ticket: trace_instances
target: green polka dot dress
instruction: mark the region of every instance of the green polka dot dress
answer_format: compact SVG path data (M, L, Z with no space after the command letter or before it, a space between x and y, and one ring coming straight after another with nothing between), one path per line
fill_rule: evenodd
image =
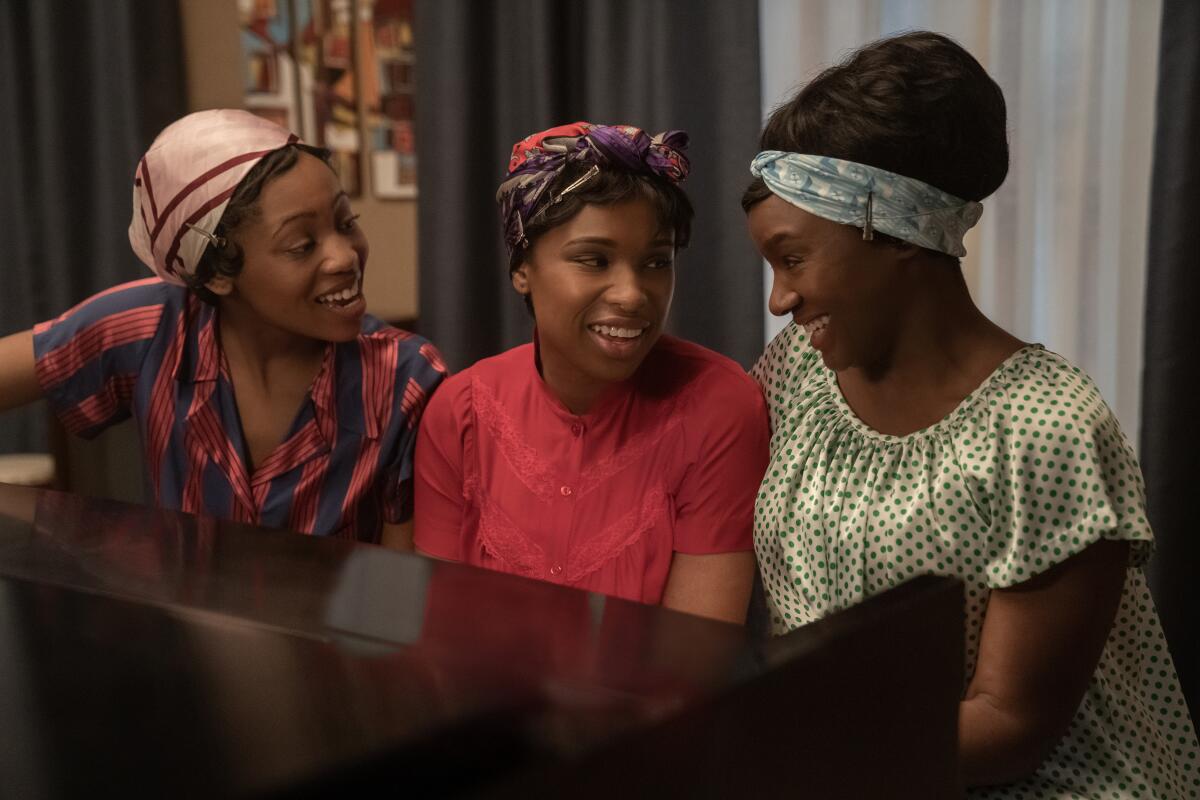
M870 429L852 413L819 353L809 347L803 329L791 324L775 338L752 371L767 397L772 423L771 460L756 503L755 543L775 634L785 632L924 573L951 575L964 581L966 596L966 674L973 675L989 591L1023 582L1105 537L1132 541L1132 560L1116 620L1081 706L1062 741L1032 777L1016 784L971 792L972 798L1194 798L1200 796L1200 769L1197 740L1141 567L1152 550L1152 534L1144 514L1144 490L1137 461L1115 418L1088 377L1059 356L1033 345L1012 355L943 421L908 436L887 436Z

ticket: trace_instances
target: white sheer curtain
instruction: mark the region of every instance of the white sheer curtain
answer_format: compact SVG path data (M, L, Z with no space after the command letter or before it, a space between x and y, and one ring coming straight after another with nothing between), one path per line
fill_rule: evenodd
M1146 240L1161 0L759 0L764 115L823 67L839 60L849 50L885 35L915 28L935 30L952 36L978 58L1002 87L1008 104L1011 165L1008 180L985 204L983 220L968 238L964 270L976 301L989 316L1021 338L1042 343L1084 368L1095 380L1136 446L1139 418ZM768 316L767 339L787 321Z

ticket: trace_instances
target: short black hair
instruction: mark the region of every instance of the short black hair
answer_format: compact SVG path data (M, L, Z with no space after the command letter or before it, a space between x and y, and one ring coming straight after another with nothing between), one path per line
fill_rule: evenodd
M216 305L219 299L205 285L217 276L236 277L242 271L244 254L233 236L241 225L259 214L258 199L266 185L272 180L290 171L297 162L301 153L313 156L330 166L331 150L299 143L293 143L270 153L257 162L238 184L213 233L225 242L221 249L210 243L204 250L193 274L185 278L189 288L208 304Z
M1009 162L1005 102L1000 88L971 54L949 37L926 31L915 31L868 43L837 65L823 71L770 115L760 140L761 150L775 150L832 157L873 166L922 181L965 200L980 201L995 191L1005 179ZM771 195L761 178L753 180L742 197L744 211Z

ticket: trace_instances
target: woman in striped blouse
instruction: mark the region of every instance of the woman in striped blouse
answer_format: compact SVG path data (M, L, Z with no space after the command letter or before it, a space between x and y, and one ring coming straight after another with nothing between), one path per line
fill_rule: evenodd
M242 110L210 110L189 115L165 129L137 165L130 239L134 251L157 275L104 291L57 318L0 340L0 411L45 396L68 431L88 437L131 415L137 420L145 462L148 496L159 506L261 525L403 546L411 543L412 457L417 423L426 401L446 373L441 358L430 343L366 315L361 283L369 246L324 150L304 145L289 131Z

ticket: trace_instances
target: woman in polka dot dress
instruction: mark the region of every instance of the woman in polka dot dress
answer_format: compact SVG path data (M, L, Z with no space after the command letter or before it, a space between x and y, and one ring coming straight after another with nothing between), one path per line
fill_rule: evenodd
M772 420L771 461L756 504L755 543L775 633L786 632L924 573L952 575L966 584L966 684L960 708L960 767L972 798L1194 798L1200 794L1197 740L1142 572L1152 547L1139 466L1118 424L1087 375L1041 345L1023 343L985 318L970 298L960 267L963 234L980 218L980 201L1002 184L1008 163L1004 98L982 67L956 43L936 34L917 32L872 43L821 74L770 116L744 201L752 238L773 269L771 312L795 319L769 346L753 371L767 398Z

